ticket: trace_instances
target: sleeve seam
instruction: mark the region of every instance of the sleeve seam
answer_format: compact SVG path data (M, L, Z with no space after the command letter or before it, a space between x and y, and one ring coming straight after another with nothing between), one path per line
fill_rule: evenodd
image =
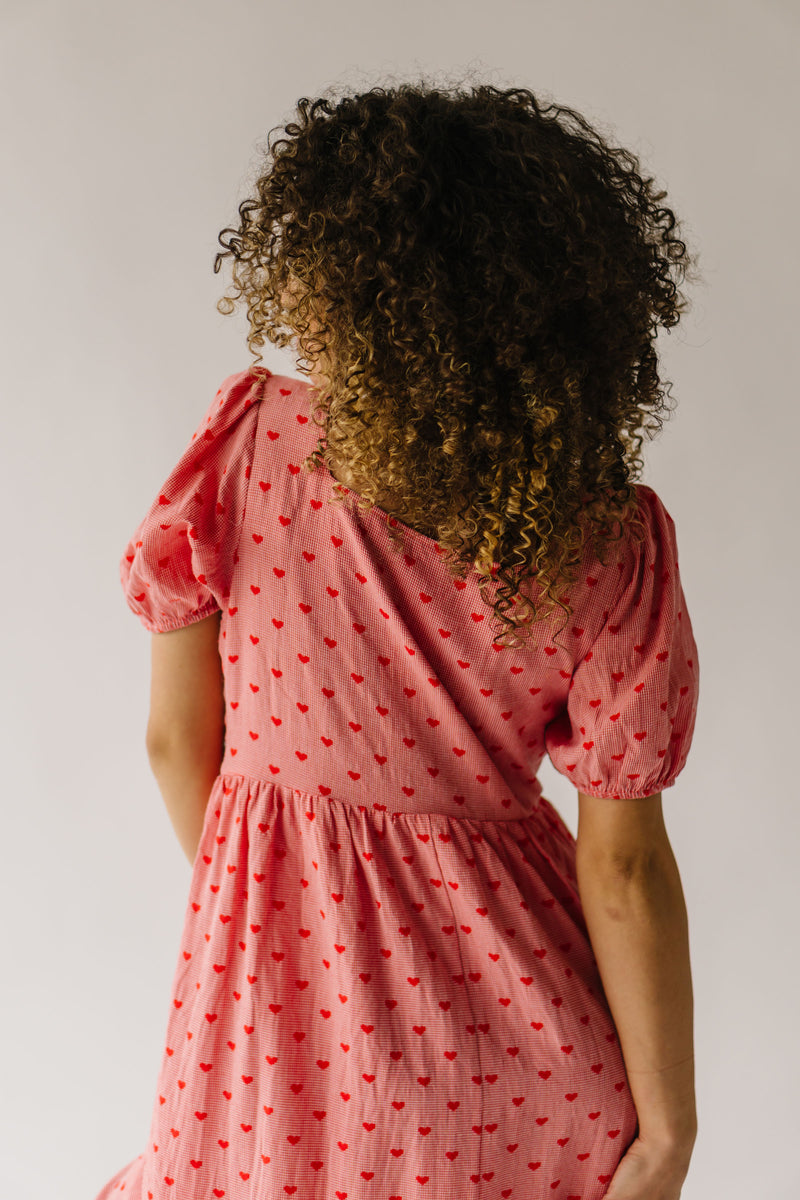
M239 550L243 534L247 511L249 507L251 491L253 484L253 466L255 459L255 447L263 400L268 382L272 377L271 373L263 378L262 387L258 399L254 401L255 417L251 440L250 472L245 495L245 501L242 512L242 517L231 564L234 568L239 556Z
M625 590L629 587L632 580L625 581L625 575L624 570L619 583L618 591L614 595L612 601L610 602L606 618L586 651L573 670L572 674L573 678L579 667L586 661L587 655L594 652L595 647L610 621L611 617ZM639 543L635 543L633 547L630 542L626 542L625 547L626 554ZM634 573L639 565L634 557ZM648 485L638 485L633 485L647 487Z

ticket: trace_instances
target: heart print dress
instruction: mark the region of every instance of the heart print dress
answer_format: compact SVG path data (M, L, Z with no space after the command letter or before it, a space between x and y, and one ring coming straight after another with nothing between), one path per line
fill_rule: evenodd
M576 883L574 838L543 792L536 773L544 755L579 790L623 805L668 789L684 767L695 727L699 661L679 575L674 522L652 488L635 483L645 540L628 537L583 564L570 597L571 620L558 608L519 651L497 645L476 572L454 580L435 541L376 508L331 502L338 484L324 466L300 470L322 430L311 419L313 389L308 382L253 366L226 379L126 548L119 565L126 603L150 633L172 631L220 612L219 649L224 678L225 745L193 867L168 1007L147 1145L101 1188L100 1200L600 1200L638 1127L616 1030L589 941ZM389 537L388 521L403 535L399 550Z

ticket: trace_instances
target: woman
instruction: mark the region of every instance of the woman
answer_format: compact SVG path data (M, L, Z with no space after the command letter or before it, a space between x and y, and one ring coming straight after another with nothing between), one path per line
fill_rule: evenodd
M193 871L148 1147L104 1186L98 1198L324 1198L449 1196L631 1200L678 1200L697 1134L687 917L660 801L686 763L698 706L699 662L679 574L675 524L655 491L636 480L642 413L663 407L654 338L686 309L676 285L690 261L661 193L572 109L541 105L527 89L452 91L408 84L330 101L302 99L229 240L237 299L247 301L250 348L297 341L311 384L254 365L228 377L129 543L120 565L127 602L153 636L154 688L148 732L150 760ZM578 841L543 794L535 772L545 753L579 791Z

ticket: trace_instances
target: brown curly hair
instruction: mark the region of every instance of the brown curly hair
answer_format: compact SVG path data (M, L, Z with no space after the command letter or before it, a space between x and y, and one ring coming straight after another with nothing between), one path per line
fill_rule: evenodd
M694 260L674 232L677 220L629 151L613 147L574 109L542 103L528 89L478 85L469 90L405 82L338 99L298 100L299 118L271 148L272 160L239 208L240 226L222 230L213 270L232 254L234 296L216 303L224 315L244 296L250 327L248 346L299 344L301 373L327 372L315 392L314 422L326 429L302 467L309 471L322 464L359 482L355 495L369 509L384 502L406 526L433 532L454 579L473 567L484 581L480 592L507 634L518 634L559 607L570 617L569 590L589 542L602 563L604 547L628 530L642 531L634 482L639 476L643 410L652 410L658 430L665 400L654 343L658 326L673 327L689 306L678 289ZM541 608L519 590L523 579L533 579L546 598ZM334 481L332 502L342 502L350 489ZM389 517L390 537L400 549L396 521Z

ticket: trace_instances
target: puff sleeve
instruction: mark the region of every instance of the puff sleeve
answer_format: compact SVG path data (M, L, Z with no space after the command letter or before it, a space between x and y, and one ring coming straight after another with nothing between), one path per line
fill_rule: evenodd
M262 368L260 375L250 370L233 375L224 380L192 438L130 539L119 564L121 583L127 604L146 629L153 633L171 631L198 621L222 608L230 593L230 584L245 512L254 448L259 403L269 372Z
M655 491L638 483L639 512L646 534L641 544L633 540L627 545L618 591L597 638L572 674L566 705L545 728L545 747L555 768L586 795L619 799L641 799L671 787L685 764L693 736L699 691L698 653L680 579L674 522Z

